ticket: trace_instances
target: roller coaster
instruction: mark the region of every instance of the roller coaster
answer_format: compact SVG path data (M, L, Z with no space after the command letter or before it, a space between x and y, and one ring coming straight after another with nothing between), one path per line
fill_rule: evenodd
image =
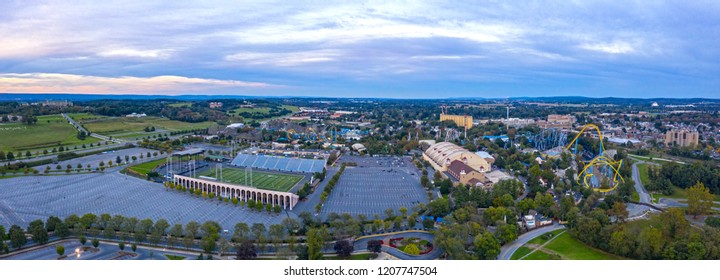
M623 160L617 161L604 155L605 149L603 141L603 136L600 128L592 124L586 124L575 137L565 148L565 150L572 150L577 159L578 146L578 141L581 135L589 128L597 131L600 143L599 146L599 153L591 159L584 162L584 166L581 172L578 173L576 179L578 182L582 181L584 185L592 190L605 193L615 190L624 179L620 174L619 170L623 164ZM601 188L601 183L603 179L607 179L612 178L613 185L608 188Z

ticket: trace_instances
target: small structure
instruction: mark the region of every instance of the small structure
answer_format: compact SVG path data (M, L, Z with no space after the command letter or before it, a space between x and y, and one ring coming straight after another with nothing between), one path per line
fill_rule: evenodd
M359 152L363 152L366 151L366 147L362 144L360 143L356 143L351 146L353 150L355 150Z
M148 116L144 113L141 114L133 113L131 114L126 115L126 117L131 118L138 118L144 117Z

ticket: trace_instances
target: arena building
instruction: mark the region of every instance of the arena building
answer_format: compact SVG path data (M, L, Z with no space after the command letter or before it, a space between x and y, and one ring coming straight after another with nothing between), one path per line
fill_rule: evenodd
M213 193L218 196L226 198L236 198L242 201L254 200L265 205L269 204L273 207L277 205L285 209L291 210L296 206L299 201L299 196L295 194L291 193L260 189L248 186L232 184L206 179L200 179L178 175L173 175L173 181L176 185L180 185L193 191L200 190L205 193Z
M480 156L454 144L449 142L441 142L433 145L428 148L423 155L424 159L430 162L433 168L442 172L447 171L447 167L455 160L458 160L469 166L475 170L482 172L490 171L491 168L489 163Z

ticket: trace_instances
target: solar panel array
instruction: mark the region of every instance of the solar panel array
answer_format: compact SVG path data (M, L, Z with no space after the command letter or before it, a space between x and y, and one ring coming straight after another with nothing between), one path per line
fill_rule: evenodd
M231 163L231 165L242 167L250 167L260 169L280 171L294 172L311 173L320 172L324 169L325 163L325 159L313 159L293 158L274 156L264 155L238 154Z

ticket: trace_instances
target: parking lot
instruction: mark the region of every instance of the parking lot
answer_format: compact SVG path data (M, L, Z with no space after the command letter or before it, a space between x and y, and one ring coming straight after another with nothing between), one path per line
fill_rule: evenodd
M424 188L420 185L418 171L408 158L394 157L384 157L380 158L368 157L343 157L341 162L358 162L358 167L347 167L322 209L321 214L325 217L330 213L348 213L355 216L363 214L372 219L375 214L385 217L384 211L389 208L397 210L402 207L410 209L415 205L429 202Z
M243 222L250 224L261 223L266 225L279 224L286 215L277 215L250 211L244 208L215 200L206 200L183 193L166 190L162 185L120 174L116 172L106 173L49 176L32 176L3 179L0 185L0 223L8 229L13 223L26 228L30 221L37 219L45 220L52 215L64 218L72 214L82 215L86 213L120 215L142 219L149 218L155 221L164 218L171 224L178 223L186 224L191 221L202 222L210 220L219 222L224 229L232 230L236 223ZM290 217L296 217L294 213L289 213Z
M62 161L56 164L51 164L39 166L34 168L42 172L45 170L46 166L50 166L53 171L58 164L62 166L62 171L66 169L67 164L70 164L74 170L79 162L83 167L84 169L89 163L92 169L99 167L99 162L104 162L106 168L108 165L108 161L112 161L116 165L116 159L119 155L124 164L126 155L130 157L135 156L139 159L140 153L145 157L149 151L152 154L159 151L155 150L135 147L137 148L122 149L105 152L98 154ZM162 158L160 154L152 158L156 159Z

